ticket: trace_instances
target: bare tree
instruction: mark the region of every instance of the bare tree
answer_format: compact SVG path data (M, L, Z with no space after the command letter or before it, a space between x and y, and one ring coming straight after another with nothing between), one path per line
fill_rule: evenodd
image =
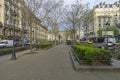
M65 12L63 20L65 24L69 27L70 30L71 28L71 33L73 33L72 36L72 41L76 40L75 39L75 35L78 24L80 24L81 17L82 17L85 9L83 5L81 4L79 0L75 0L77 1L69 7L71 8L67 8Z
M48 13L45 19L46 23L46 26L47 24L50 28L51 26L51 30L54 36L55 36L55 41L54 39L55 43L56 46L56 43L59 31L59 24L60 22L63 9L63 1L61 0L55 1L57 0L51 0L47 2L45 7L44 7L46 11L44 11Z
M23 21L26 21L26 25L24 26L29 26L29 28L30 32L29 30L30 38L30 48L32 54L33 52L32 46L33 48L32 43L33 42L32 39L33 35L32 34L32 30L34 22L34 17L35 17L31 10L27 7L24 5L24 9L23 10L26 15L24 16L25 18L24 17L25 20Z
M25 0L27 5L32 11L42 22L42 24L46 25L50 27L51 27L53 34L54 36L55 34L55 43L56 45L56 40L59 30L59 26L58 28L59 24L60 18L62 14L61 15L62 12L63 0L45 0L47 1L41 0Z
M88 30L90 25L94 20L94 16L93 18L94 14L92 9L91 11L89 8L89 10L85 10L87 11L85 12L83 17L84 19L83 18L84 22L84 27L86 35L86 38L88 38L89 34L88 35Z
M24 0L26 4L27 7L30 8L34 15L39 16L40 10L41 10L43 6L45 1L43 0Z
M37 24L39 22L35 22L36 17L39 15L39 11L42 7L44 2L43 0L24 0L24 1L23 5L22 10L25 16L22 18L24 18L26 22L26 26L30 26L29 27L30 32L29 30L30 36L30 47L31 53L33 53L33 49L31 48L33 48L32 43L33 42L32 39L33 39L32 30L34 26L34 24Z

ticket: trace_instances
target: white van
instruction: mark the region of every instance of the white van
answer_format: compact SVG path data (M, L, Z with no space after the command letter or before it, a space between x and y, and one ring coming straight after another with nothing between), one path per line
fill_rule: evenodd
M107 46L114 46L116 43L116 39L113 37L107 37L109 38L105 38L104 43L105 45L105 42Z
M0 42L0 47L13 47L13 40L3 40L1 41Z

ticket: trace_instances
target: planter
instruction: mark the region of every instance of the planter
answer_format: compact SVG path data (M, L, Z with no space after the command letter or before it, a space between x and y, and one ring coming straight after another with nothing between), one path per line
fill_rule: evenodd
M78 57L76 58L80 60L77 60L80 62L78 63L84 64L91 65L99 63L100 64L101 63L107 65L111 65L112 60L111 62L112 54L110 51L102 49L96 48L91 46L81 45L74 45L72 48L72 52L74 52L74 55ZM98 63L95 63L96 62Z
M80 62L78 61L81 61L77 58L71 48L70 52L69 52L72 63L75 70L109 70L107 71L113 70L111 71L116 70L116 71L120 70L120 66L118 65L116 65L116 63L119 64L119 62L115 60L114 59L112 65L106 65L99 63L99 66L98 64L96 65L97 64L91 65L80 64ZM95 61L95 63L96 63L96 62Z

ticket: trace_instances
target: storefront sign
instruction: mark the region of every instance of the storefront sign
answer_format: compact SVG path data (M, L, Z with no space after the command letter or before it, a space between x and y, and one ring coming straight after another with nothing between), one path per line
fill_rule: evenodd
M114 32L112 31L102 31L102 36L106 36L104 35L108 36L106 35L114 36Z

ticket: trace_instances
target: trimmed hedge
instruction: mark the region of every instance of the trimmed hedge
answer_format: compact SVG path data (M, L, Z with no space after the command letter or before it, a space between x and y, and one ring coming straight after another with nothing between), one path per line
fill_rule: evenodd
M0 56L10 54L13 52L13 48L2 48L4 49L0 49ZM17 52L29 49L29 47L16 47L15 50L15 52Z
M73 48L74 51L77 56L78 56L79 60L80 60L84 63L87 64L91 64L95 62L96 61L101 62L101 63L110 65L112 61L111 62L112 54L110 51L98 48L92 47L93 46L81 45L74 45Z
M36 48L39 49L43 49L48 48L52 46L52 43L43 43L36 45Z

